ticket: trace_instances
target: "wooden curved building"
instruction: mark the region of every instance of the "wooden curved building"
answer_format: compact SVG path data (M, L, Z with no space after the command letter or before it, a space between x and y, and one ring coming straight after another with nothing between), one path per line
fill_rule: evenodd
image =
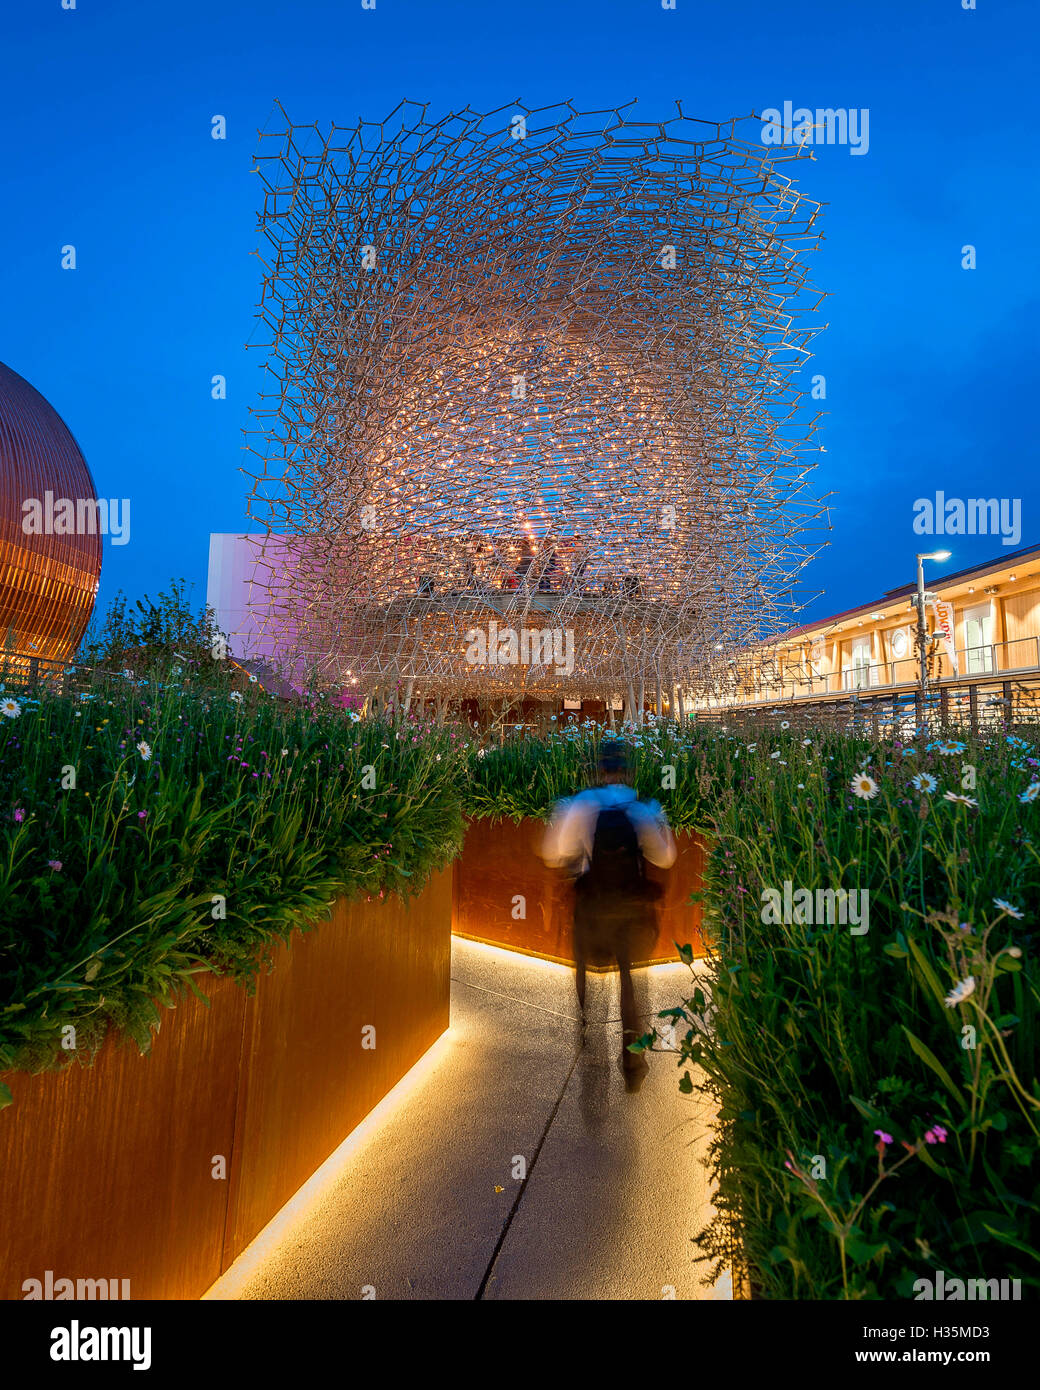
M91 472L69 429L48 401L18 374L0 362L0 651L53 660L67 660L75 653L90 617L98 589L102 556L101 521Z

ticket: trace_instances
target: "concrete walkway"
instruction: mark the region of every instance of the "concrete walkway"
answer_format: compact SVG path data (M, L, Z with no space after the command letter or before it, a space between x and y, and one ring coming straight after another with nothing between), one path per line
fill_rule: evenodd
M674 1056L651 1056L650 1073L638 1094L626 1094L616 1062L621 1043L617 975L590 975L588 1038L581 1050L572 970L456 938L453 942L451 1028L206 1294L206 1298L283 1299L687 1299L729 1297L728 1279L708 1289L690 1237L711 1217L704 1167L711 1119L700 1099L680 1096ZM679 964L637 972L646 1015L681 1001L691 973Z

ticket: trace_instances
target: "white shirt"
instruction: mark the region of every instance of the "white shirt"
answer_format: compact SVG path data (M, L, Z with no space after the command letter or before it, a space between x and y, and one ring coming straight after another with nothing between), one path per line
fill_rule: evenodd
M585 873L591 860L592 842L599 811L608 806L623 806L637 835L641 853L653 864L666 869L675 862L677 851L675 841L662 808L657 801L640 802L631 786L621 783L591 788L559 803L546 830L541 853L547 865L554 868L574 864L580 873Z

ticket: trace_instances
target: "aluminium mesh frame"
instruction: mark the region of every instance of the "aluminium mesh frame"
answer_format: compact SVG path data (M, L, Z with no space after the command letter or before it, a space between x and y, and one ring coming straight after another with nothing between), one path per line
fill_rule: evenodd
M426 697L604 699L630 689L680 686L717 699L739 684L743 650L791 623L798 578L814 551L807 542L824 508L807 486L820 449L796 379L817 326L805 255L817 247L819 204L802 196L780 167L801 152L740 137L740 119L719 126L677 114L659 123L636 121L630 107L582 114L569 105L531 110L519 102L483 116L468 109L433 122L424 107L405 101L383 123L340 127L292 126L261 136L263 278L258 317L264 329L266 387L253 414L250 516L258 522L252 606L257 628L297 677L365 691L403 681Z

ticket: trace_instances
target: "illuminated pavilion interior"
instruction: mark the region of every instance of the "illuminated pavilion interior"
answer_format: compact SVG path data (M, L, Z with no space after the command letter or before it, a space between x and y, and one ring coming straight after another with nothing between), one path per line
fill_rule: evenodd
M291 125L260 138L265 273L259 307L267 383L250 437L251 517L264 528L255 541L255 624L287 667L328 684L445 698L630 698L633 690L707 689L731 680L742 646L780 631L797 607L791 586L810 557L806 529L822 512L806 485L819 448L795 378L815 329L804 254L816 247L818 204L805 199L779 167L800 152L741 140L736 120L719 127L678 114L662 122L640 122L631 107L582 115L569 106L428 118L426 108L404 102L384 123L326 130ZM572 658L536 646L531 660L490 652L501 633L533 630L570 634Z

